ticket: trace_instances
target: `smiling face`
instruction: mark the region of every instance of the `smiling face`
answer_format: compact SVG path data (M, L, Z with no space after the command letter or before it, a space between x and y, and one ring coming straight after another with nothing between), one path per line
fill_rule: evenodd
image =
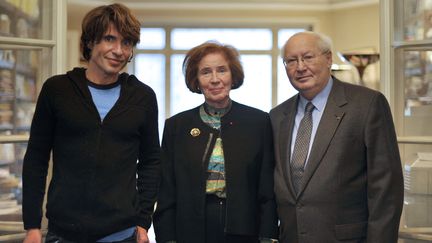
M210 53L202 58L198 66L198 75L199 87L205 98L205 101L210 105L216 108L224 108L228 106L229 102L229 93L231 89L232 85L232 75L230 70L229 65L225 57L220 53Z
M87 78L93 82L101 84L108 84L116 81L119 73L126 65L132 54L133 45L131 41L123 38L123 37L111 23L110 26L99 42L95 42L88 47L91 49L91 54L88 65Z
M292 63L290 65L286 65L286 72L290 81L294 88L298 90L306 99L311 100L325 87L331 75L330 71L332 60L331 51L324 52L318 48L319 39L317 36L309 34L299 34L290 38L285 47L284 60Z

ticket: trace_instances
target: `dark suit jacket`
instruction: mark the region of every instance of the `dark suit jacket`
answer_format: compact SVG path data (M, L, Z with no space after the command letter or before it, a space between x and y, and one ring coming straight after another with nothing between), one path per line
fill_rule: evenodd
M390 109L385 97L380 93L363 87L341 82L333 78L334 82L312 146L303 177L303 182L297 195L294 193L289 166L290 157L291 137L299 96L296 95L273 109L270 114L274 135L276 160L275 177L275 190L280 222L280 239L282 243L324 243L347 242L392 243L397 241L398 230L403 201L403 181L400 156Z
M277 238L277 215L273 189L273 180L274 162L271 126L268 113L233 102L231 110L221 119L221 135L224 151L227 201L226 202L226 232L231 234L257 236L269 238ZM162 144L162 180L154 220L156 238L158 242L165 242L169 240L175 240L179 243L205 243L205 226L206 174L210 155L220 131L211 128L202 121L199 114L199 107L174 116L166 120ZM192 136L191 132L194 128L200 131L199 135Z

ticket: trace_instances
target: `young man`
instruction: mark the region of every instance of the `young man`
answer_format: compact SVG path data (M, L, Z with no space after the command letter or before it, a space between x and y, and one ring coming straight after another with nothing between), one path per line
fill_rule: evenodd
M76 68L63 75L54 76L45 82L39 96L32 124L29 143L24 160L23 173L23 220L27 234L24 242L41 242L41 228L42 209L49 158L52 151L53 170L48 192L47 210L48 226L47 242L149 242L146 231L150 226L159 178L159 145L156 98L152 89L138 80L135 76L121 72L133 55L133 48L140 39L140 24L127 8L119 3L95 8L86 15L82 24L81 49L83 56L88 62L88 68Z
M270 113L274 134L276 163L275 176L275 190L280 222L280 243L325 243L342 242L351 243L368 242L397 243L398 230L403 201L403 181L401 165L395 131L389 106L384 96L380 93L367 88L342 82L331 76L332 54L330 40L325 36L311 32L303 32L294 35L287 41L283 49L282 55L287 74L291 83L299 93L273 109Z

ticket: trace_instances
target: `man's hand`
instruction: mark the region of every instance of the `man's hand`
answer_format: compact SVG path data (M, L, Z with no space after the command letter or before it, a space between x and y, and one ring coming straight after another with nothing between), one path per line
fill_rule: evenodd
M28 230L27 230L25 238L23 242L24 243L41 243L42 241L42 234L40 229L30 229Z
M137 243L149 243L149 239L147 234L147 230L145 228L138 226L136 228L136 239Z

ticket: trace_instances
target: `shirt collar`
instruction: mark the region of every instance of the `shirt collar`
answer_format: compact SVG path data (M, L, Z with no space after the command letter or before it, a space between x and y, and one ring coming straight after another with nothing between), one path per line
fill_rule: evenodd
M311 102L319 112L322 112L324 109L329 95L333 84L333 78L330 76L329 80L323 90L315 96ZM300 95L299 106L300 109L304 110L304 109L306 105L309 101L307 99Z

